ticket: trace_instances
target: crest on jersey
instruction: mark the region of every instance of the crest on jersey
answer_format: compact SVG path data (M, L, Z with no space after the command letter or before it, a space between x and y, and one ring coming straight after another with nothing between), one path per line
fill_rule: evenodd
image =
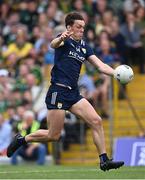
M60 110L62 107L62 103L60 103L58 102L57 106Z
M86 54L86 49L84 48L82 48L83 53Z
M77 48L76 46L76 51L79 52L80 52L80 46L78 46Z

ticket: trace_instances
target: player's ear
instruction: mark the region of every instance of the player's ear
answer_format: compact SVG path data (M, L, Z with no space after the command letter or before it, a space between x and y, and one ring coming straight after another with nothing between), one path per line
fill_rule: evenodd
M71 26L69 24L67 27L68 32L69 31L71 30Z

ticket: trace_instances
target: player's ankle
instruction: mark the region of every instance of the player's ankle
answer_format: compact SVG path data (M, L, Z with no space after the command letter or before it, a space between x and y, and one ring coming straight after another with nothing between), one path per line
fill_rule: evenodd
M105 162L109 159L107 155L107 153L104 153L99 155L100 161L100 163Z

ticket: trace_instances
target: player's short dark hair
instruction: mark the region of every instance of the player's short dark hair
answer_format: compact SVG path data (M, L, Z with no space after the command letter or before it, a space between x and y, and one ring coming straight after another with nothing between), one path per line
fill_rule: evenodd
M80 13L76 12L72 12L68 14L65 19L65 24L66 28L68 25L72 26L73 25L75 20L83 20L84 22L84 19L82 15Z

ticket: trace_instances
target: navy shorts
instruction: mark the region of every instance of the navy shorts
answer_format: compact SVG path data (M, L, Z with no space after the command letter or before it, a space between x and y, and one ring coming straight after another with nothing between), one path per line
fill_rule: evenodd
M49 89L46 96L45 102L47 106L47 109L61 109L66 110L70 109L72 105L76 103L83 98L80 94L78 88L74 89L70 89L66 87L62 87L57 85L51 85L49 88Z

